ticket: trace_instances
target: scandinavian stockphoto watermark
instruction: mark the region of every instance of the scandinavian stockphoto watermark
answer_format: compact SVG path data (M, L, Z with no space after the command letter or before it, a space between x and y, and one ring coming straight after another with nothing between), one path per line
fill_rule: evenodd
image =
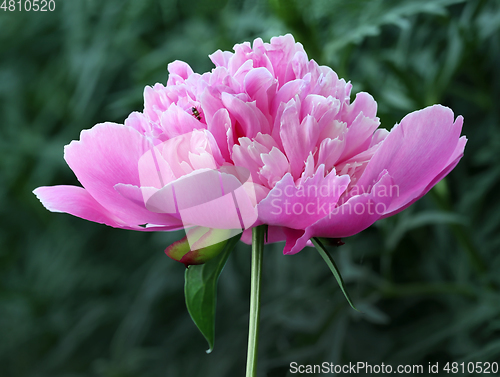
M212 152L210 135L202 130L195 131L178 136L151 147L139 160L139 174L143 204L150 211L168 215L182 222L191 250L195 250L212 245L230 238L252 227L257 220L256 197L255 190L249 170L243 167L227 166L217 167L217 155ZM211 229L228 230L220 232L210 232ZM202 235L210 233L210 238Z
M186 232L187 239L192 251L226 240L252 227L257 222L257 191L262 188L253 183L250 171L244 167L225 164L212 136L205 130L195 130L151 146L139 159L138 167L140 182L140 195L133 200L142 201L148 211L169 215L174 223L181 222ZM333 180L321 181L317 183L297 186L293 183L276 185L270 192L271 215L311 216L317 219L329 216L349 214L362 215L381 215L387 212L387 203L391 201L383 199L399 197L399 187L395 185L388 186L375 184L367 187L349 186L347 177L338 177ZM211 232L212 229L227 230L219 232Z
M386 201L380 199L388 198L392 199L398 197L400 191L398 185L372 185L364 186L332 185L329 180L328 183L320 186L312 185L306 187L302 186L289 185L280 188L276 187L271 193L272 199L271 198L272 215L294 215L298 216L305 215L319 215L323 217L331 217L339 214L372 215L384 215L387 211L387 206ZM348 198L366 196L367 200L347 200Z

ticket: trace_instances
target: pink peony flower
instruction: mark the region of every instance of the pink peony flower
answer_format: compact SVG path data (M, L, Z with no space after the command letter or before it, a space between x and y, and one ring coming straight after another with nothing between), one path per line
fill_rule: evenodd
M233 52L216 51L210 57L216 68L201 75L193 72L186 63L178 61L169 64L169 78L166 86L159 84L145 88L145 111L132 113L123 124L103 123L81 133L81 138L65 147L65 159L84 187L66 186L41 187L33 191L49 211L68 213L92 221L119 228L147 231L177 230L185 226L177 210L157 209L168 204L168 195L161 196L160 205L152 206L151 197L167 191L165 187L186 182L199 172L226 169L224 185L243 185L249 198L238 210L240 218L243 207L256 208L256 220L244 226L243 241L250 242L250 227L262 224L269 224L269 242L286 241L284 254L296 254L314 237L342 238L358 233L379 219L399 212L421 197L454 168L462 156L467 138L460 136L463 120L460 115L455 121L453 111L438 104L409 114L389 132L378 128L380 123L376 116L377 104L368 93L358 93L354 101L350 101L351 84L339 79L334 71L309 59L300 43L296 43L290 34L263 43L261 39L236 45ZM222 227L227 213L226 206L211 208ZM185 193L192 198L203 191L184 184ZM242 179L230 168L247 170L250 180ZM155 157L145 166L147 154Z

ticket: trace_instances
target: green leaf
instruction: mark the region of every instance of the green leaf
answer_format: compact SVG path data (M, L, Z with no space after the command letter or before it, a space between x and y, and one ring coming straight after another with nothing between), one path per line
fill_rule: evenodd
M354 305L345 287L345 285L339 270L331 256L323 245L318 238L314 237L310 239L314 245L319 253L321 255L332 272L348 302L353 309L359 312L359 311Z
M408 214L400 218L398 224L392 229L390 234L386 237L386 248L391 252L395 250L398 244L407 232L411 230L425 225L444 224L456 224L467 225L467 218L461 215L454 213L442 211L431 210L422 212L412 215Z
M212 351L214 346L215 332L215 320L216 306L217 284L219 277L231 252L241 237L241 234L227 240L226 244L223 251L218 256L202 265L193 265L186 269L185 276L185 298L188 311L193 321L206 339L209 345L208 354Z

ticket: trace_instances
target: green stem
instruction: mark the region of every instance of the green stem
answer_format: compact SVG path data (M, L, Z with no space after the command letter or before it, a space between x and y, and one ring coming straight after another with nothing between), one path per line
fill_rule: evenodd
M258 335L259 328L260 306L260 287L262 271L262 265L264 245L264 238L266 230L266 224L253 228L252 233L252 254L251 277L250 315L249 318L249 328L248 349L247 360L246 377L255 377L257 372Z

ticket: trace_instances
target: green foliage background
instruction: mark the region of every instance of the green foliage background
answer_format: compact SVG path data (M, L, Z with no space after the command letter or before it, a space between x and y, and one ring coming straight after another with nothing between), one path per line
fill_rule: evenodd
M326 361L338 364L361 361L376 364L419 364L427 367L428 363L500 361L500 198L500 2L496 0L467 1L453 0L307 0L189 0L56 0L55 12L0 12L0 375L7 377L243 376L244 372L248 316L250 249L242 243L231 256L220 280L215 351L205 355L207 345L190 319L183 302L183 266L165 257L163 249L182 235L165 233L147 234L111 228L45 210L30 191L40 185L79 184L62 158L63 146L79 136L79 132L105 120L122 122L130 111L141 110L143 86L167 81L166 64L176 59L187 61L198 73L212 69L207 54L253 38L292 33L314 59L331 67L354 84L354 91L367 90L377 99L383 126L389 129L407 113L434 103L443 103L465 117L464 133L470 138L464 157L456 169L423 199L401 214L379 222L333 251L352 296L364 315L351 310L327 267L313 248L295 255L283 257L281 244L266 247L264 264L259 373L267 377L288 376L289 363L310 364Z

